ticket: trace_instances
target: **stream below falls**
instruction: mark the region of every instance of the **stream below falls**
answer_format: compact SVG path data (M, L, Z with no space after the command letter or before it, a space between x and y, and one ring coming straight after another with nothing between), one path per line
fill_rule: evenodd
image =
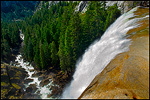
M44 87L40 86L40 82L43 80L39 80L38 77L39 76L34 76L32 75L37 73L37 71L33 69L35 68L28 62L24 60L21 54L18 54L16 57L15 62L17 63L13 64L13 65L17 67L24 68L25 70L28 74L28 76L24 79L27 80L33 80L33 81L26 83L24 83L25 88L24 89L25 92L26 90L30 85L35 86L36 86L36 88L35 92L30 95L33 96L31 95L36 95L38 96L33 98L35 98L38 99L36 98L41 99L54 99L56 98L48 97L50 98L46 97L51 94L52 90L51 91L51 86L56 86L60 87L58 85L54 84L53 83L52 79L49 79L50 82L46 85L42 86ZM12 62L9 64L12 65Z

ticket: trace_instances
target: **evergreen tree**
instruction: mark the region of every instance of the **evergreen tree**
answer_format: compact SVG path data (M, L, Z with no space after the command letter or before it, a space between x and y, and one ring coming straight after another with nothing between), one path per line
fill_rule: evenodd
M36 47L35 51L36 49L35 53L34 60L38 68L41 70L42 68L41 69L40 57L39 44L37 42Z
M65 34L65 66L70 70L72 70L71 66L72 67L71 61L72 63L72 58L71 51L72 53L71 42L71 38L70 34L71 32L70 27L67 27Z
M52 41L51 46L51 53L52 65L56 67L57 65L57 63L58 59L56 46L54 41Z
M29 38L29 41L27 49L29 50L27 50L28 54L28 58L30 62L31 61L33 60L33 46L31 40L31 38Z
M72 52L73 58L73 65L75 65L76 61L79 56L81 48L80 45L81 47L80 41L79 43L80 39L79 41L80 36L80 32L81 28L80 30L81 27L80 26L81 20L79 16L79 13L74 13L76 14L73 14L70 24L71 26L71 30L72 30L70 34L71 34L71 46L73 50Z
M65 56L64 53L65 55L64 46L65 46L64 43L64 36L63 36L61 31L60 38L59 51L58 51L60 63L60 67L63 72L66 70L65 61Z
M51 64L48 63L52 63L48 61L50 57L50 51L48 49L48 45L47 41L45 42L44 42L43 46L44 54L45 58L44 56L45 60L45 68L49 68L47 67Z
M11 50L10 52L10 47L7 40L5 39L3 39L3 41L1 45L3 49L2 48L2 53L4 54L1 54L5 57L9 57L8 58L10 57Z
M40 40L40 56L41 68L44 69L45 69L45 63L46 65L44 52L43 47L43 45Z
M31 61L34 60L39 69L48 69L48 67L53 66L59 66L63 72L67 71L73 71L75 67L75 64L77 60L83 53L88 46L96 39L101 37L101 36L109 25L118 17L120 13L116 6L110 7L106 10L105 7L106 6L105 2L90 1L88 4L89 4L87 11L83 14L74 11L76 6L79 2L63 2L63 1L56 4L52 4L50 8L48 10L48 3L44 4L46 2L43 2L43 8L40 10L36 11L34 15L31 17L26 17L26 18L21 27L23 32L25 36L24 42L25 44L25 55L27 59ZM3 29L3 35L2 35L7 41L9 45L13 44L17 45L18 40L19 40L17 36L19 36L17 30L20 26L18 28L17 24L14 24L14 28L13 25L5 24L6 30L8 25L8 31L7 31ZM2 44L1 50L5 49L4 48ZM14 29L16 30L14 32L13 29ZM11 35L12 30L13 32Z

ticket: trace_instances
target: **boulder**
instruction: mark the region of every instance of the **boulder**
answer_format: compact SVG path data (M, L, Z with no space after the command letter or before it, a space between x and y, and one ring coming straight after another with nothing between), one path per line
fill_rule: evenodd
M38 77L43 73L41 72L36 72L31 76L34 77Z
M62 88L60 88L56 86L51 86L51 88L52 92L47 96L48 98L52 97L56 97L55 98L60 96L62 92Z
M52 93L51 94L55 96L60 95L60 94L62 91L62 89L56 86L51 86Z
M21 65L18 63L18 62L14 64L16 65Z
M37 89L36 84L30 84L29 87L26 88L26 92L29 93L35 93Z
M22 81L18 78L14 78L10 80L12 81L10 82L16 83L20 83Z
M33 81L34 80L29 78L24 80L24 84L28 84L28 83Z
M32 61L31 64L35 69L36 65L34 61Z
M3 75L1 75L1 80L5 81L3 82L8 82L8 78L9 79L7 74Z
M23 99L41 99L40 95L32 93L26 93L23 95Z
M29 69L30 72L36 71L33 69Z
M39 82L40 81L45 79L46 78L48 77L43 74L42 75L38 77Z
M48 79L45 79L40 82L40 86L42 86L42 87L48 84L49 82L50 84L50 78L46 78Z

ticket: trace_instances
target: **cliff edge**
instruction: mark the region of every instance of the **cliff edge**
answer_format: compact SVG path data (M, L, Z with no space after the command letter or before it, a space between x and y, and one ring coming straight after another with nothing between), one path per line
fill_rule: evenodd
M137 22L142 24L141 25L141 26L137 28L130 30L127 34L128 38L132 41L128 52L126 52L119 54L106 66L104 70L95 77L91 83L80 96L79 99L127 99L149 99L149 17L147 19L140 21ZM145 16L145 15L149 16L149 12L149 8L147 8L139 7L136 12L133 13L137 15L136 18L141 18Z

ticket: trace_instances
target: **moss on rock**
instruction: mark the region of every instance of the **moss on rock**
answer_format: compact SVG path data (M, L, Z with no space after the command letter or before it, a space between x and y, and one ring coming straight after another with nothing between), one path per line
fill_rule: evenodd
M2 64L1 65L1 99L22 99L24 94L23 85L24 87L23 83L24 79L25 78L27 74L24 69L13 66L11 66L5 63L4 63ZM8 72L10 77L10 81L12 85L9 84L9 80L7 79L9 79L6 71L6 66L8 66Z
M16 84L12 83L12 84L16 89L20 89L21 87Z

